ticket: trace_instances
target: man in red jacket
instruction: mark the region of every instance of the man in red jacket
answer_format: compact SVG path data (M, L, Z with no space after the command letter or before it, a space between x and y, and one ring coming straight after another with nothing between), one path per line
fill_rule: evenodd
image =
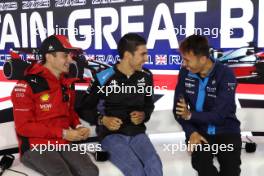
M74 101L75 97L74 90L73 81L64 77L64 73L69 72L69 66L72 60L70 53L77 48L72 47L65 36L53 35L43 41L41 48L41 52L43 59L42 64L35 64L27 69L24 80L18 81L12 92L13 111L15 126L19 142L19 146L21 157L21 161L27 166L45 175L54 176L98 176L98 169L92 162L87 154L80 154L80 151L73 150L71 142L83 140L89 137L89 129L82 126L77 115L74 110ZM43 147L48 150L42 151ZM71 146L67 148L64 146Z

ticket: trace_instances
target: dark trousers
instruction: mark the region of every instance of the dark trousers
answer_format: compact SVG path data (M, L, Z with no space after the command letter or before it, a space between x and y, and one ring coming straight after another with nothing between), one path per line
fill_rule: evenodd
M221 134L213 136L205 135L204 136L210 144L203 144L201 148L197 148L197 150L192 153L192 164L193 168L197 171L199 176L239 176L241 171L240 167L241 163L241 149L242 143L240 134ZM216 168L213 163L213 158L216 156L220 166L219 172ZM210 146L210 151L208 151L208 146ZM227 148L224 151L223 148Z
M87 154L80 154L80 152L76 151L45 151L41 154L36 151L32 151L28 150L30 151L25 152L21 158L21 162L28 167L39 172L45 176L98 176L99 174L98 168L95 165Z

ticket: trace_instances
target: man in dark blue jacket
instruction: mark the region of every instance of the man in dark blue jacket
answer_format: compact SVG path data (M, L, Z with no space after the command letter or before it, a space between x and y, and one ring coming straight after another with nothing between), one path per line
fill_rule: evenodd
M236 176L240 175L240 170L241 158L240 160L241 150L240 123L236 116L235 92L237 84L235 76L228 67L210 58L208 42L205 37L197 35L192 35L185 39L180 45L180 50L183 60L182 67L179 74L178 83L175 91L173 111L175 118L181 125L186 135L186 139L192 153L192 167L198 172L199 176ZM216 156L220 165L220 170L219 172L213 164L213 157Z

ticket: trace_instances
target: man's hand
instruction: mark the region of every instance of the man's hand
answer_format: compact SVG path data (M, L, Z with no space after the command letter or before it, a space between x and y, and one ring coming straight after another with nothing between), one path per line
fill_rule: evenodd
M79 133L79 134L83 136L82 140L84 140L88 138L90 134L90 129L85 127L80 127L76 129Z
M137 125L142 123L144 121L145 117L145 113L142 111L134 111L130 113L131 120L133 124Z
M75 141L79 141L83 139L83 137L82 133L77 130L73 129L67 129L64 137L65 140L72 141L72 142Z
M184 98L180 98L179 102L177 103L176 112L176 113L178 116L179 117L185 120L189 120L191 116L191 112L189 111L188 106L186 103Z
M188 145L191 145L187 147L189 148L187 149L191 149L191 152L193 152L195 147L194 143L195 144L209 143L208 142L202 135L201 135L197 132L193 132L190 136Z
M102 124L108 129L111 131L115 131L119 129L123 123L122 120L116 117L110 116L103 116L102 120Z

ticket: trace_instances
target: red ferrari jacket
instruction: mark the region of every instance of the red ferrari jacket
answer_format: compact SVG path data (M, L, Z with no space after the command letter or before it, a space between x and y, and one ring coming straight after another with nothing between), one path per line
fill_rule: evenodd
M46 68L39 64L36 64L28 70L24 80L18 81L12 92L13 111L15 127L19 141L19 145L20 153L22 154L27 150L33 147L33 144L65 144L69 142L61 138L63 129L75 128L80 123L78 115L74 112L74 102L75 96L72 79L66 79L62 74L59 80Z

